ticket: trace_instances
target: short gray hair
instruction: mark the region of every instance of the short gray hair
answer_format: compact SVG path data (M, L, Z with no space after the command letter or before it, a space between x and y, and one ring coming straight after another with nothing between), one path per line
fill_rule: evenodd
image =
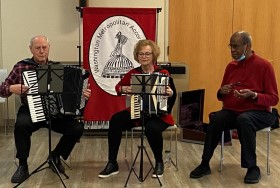
M48 38L44 35L37 35L33 37L30 39L30 48L32 46L35 39L38 38L45 38L48 44L49 44L49 42Z

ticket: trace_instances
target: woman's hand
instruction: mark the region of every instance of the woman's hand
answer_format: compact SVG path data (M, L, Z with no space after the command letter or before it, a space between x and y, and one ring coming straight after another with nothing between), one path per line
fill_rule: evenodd
M83 90L83 95L86 101L87 100L88 100L91 95L91 93L90 84L88 84L86 89Z
M173 95L173 90L169 87L171 86L166 86L166 93L168 97L172 97Z
M120 89L120 91L118 92L123 93L131 93L132 91L131 86L121 86Z

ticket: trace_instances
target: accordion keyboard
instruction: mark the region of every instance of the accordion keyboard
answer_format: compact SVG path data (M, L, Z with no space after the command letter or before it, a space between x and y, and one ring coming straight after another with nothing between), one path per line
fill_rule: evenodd
M42 103L42 100L40 95L36 95L34 94L38 93L38 86L37 75L36 71L26 71L24 72L23 73L23 77L24 85L29 87L30 88L27 93L27 99L30 111L31 117L33 123L43 121L47 120L46 119ZM35 95L32 95L33 94Z
M131 119L137 119L141 117L141 103L140 96L138 95L132 95L131 98Z

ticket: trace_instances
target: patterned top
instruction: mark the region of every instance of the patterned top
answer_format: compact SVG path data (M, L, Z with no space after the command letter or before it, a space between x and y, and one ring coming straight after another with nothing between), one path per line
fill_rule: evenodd
M23 84L22 73L27 70L32 70L36 68L39 64L35 62L33 58L28 58L23 60L22 60L15 64L8 76L2 84L1 82L0 89L0 96L6 98L7 98L13 94L9 91L10 86L16 84ZM22 103L27 105L27 100L26 96L21 96L21 99Z

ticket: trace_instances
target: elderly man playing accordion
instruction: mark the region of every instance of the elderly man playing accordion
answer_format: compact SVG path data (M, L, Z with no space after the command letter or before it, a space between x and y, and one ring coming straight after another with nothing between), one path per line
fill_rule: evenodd
M31 116L26 95L21 95L24 93L30 88L24 85L22 75L23 71L32 70L36 69L40 65L47 65L51 63L48 58L50 45L46 36L39 35L33 37L30 41L30 45L29 47L33 57L20 61L14 65L13 69L5 80L0 86L0 97L8 97L13 94L21 96L21 100L22 104L19 109L17 114L14 132L15 143L17 152L16 156L19 160L19 165L11 180L12 183L20 183L29 177L29 173L27 159L28 159L31 145L31 137L32 133L44 127L49 128L45 121L36 122L32 122ZM52 119L52 124L51 129L54 131L62 134L61 138L49 157L53 161L59 172L64 173L65 170L60 160L60 156L66 160L70 154L75 145L82 135L84 130L83 125L71 116L62 115L60 117ZM91 90L86 88L83 92L83 97L87 100L90 96ZM53 170L54 168L53 163L49 163Z

